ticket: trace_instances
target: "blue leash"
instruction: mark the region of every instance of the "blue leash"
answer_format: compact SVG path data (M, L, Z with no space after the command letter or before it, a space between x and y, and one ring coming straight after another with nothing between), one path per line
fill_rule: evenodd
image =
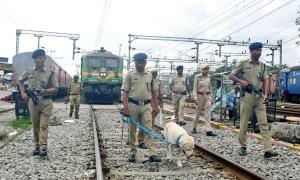
M145 132L149 134L151 136L159 141L163 142L167 144L174 144L172 143L166 139L156 134L150 130L143 126L138 122L129 116L128 119L129 121L133 123L133 124L141 129Z
M145 132L149 134L151 136L159 141L163 142L167 144L174 144L172 143L164 138L165 137L162 137L156 134L150 130L140 124L140 123L129 116L128 115L127 120L125 119L123 119L124 123L128 123L129 121L133 123L136 126L141 129ZM120 112L120 115L124 115L123 112ZM178 139L179 141L179 138Z

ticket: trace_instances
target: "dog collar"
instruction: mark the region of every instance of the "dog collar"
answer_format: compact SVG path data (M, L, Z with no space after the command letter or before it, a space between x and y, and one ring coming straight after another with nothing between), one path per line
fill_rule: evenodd
M179 142L180 138L185 134L182 134L178 136L176 140L176 145L179 146Z

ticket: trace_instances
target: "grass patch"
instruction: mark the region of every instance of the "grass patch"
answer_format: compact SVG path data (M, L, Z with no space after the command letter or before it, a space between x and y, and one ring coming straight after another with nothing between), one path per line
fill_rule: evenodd
M4 131L0 131L0 140L2 140L8 137L8 132Z
M32 123L32 122L30 117L20 117L19 120L13 120L9 122L9 125L14 128L21 129L26 129L30 127L31 127Z

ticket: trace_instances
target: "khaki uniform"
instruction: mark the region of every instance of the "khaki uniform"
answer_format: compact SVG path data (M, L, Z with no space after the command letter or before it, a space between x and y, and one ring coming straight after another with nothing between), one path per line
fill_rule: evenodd
M194 97L197 97L197 103L198 103L197 107L196 116L193 122L193 128L197 128L197 125L201 111L204 110L205 123L206 129L207 132L212 130L210 119L210 115L211 101L212 100L211 95L211 81L209 76L202 76L202 74L199 74L195 76L194 81L194 86L193 90L194 94Z
M80 104L80 90L81 86L80 82L72 82L69 87L70 89L69 88L70 93L68 94L70 94L69 99L70 97L70 114L72 114L75 106L75 117L78 117L78 115Z
M169 81L169 87L171 87L172 91L172 99L174 107L175 122L179 120L182 121L184 120L184 104L186 99L187 91L186 87L188 84L188 79L186 75L179 76L177 73L176 75L172 76Z
M252 115L253 109L256 114L260 129L261 134L263 138L262 139L265 150L267 151L272 149L271 139L269 135L269 128L266 115L266 107L264 103L263 104L263 99L256 95L256 94L245 92L245 95L240 97L240 125L239 142L242 147L246 147L246 137L248 122ZM251 59L247 59L241 61L237 67L232 71L232 74L237 75L238 73L242 73L244 77L248 80L258 89L262 89L262 79L267 78L267 69L265 65L261 62L255 63L250 60Z
M135 70L133 70L126 75L122 86L122 90L128 91L128 98L137 101L147 101L151 100L151 91L157 91L157 85L155 81L152 81L152 74L149 72L140 73ZM144 105L138 105L133 103L129 101L128 106L130 116L135 120L139 121L144 127L152 131L152 118L151 111L152 113L151 102ZM131 147L131 154L137 154L136 139L136 127L133 123L129 122L129 143ZM156 151L154 144L154 140L149 134L145 133L145 139L147 146L149 150L149 156L154 155Z
M51 94L45 94L40 94L37 96L38 100L36 105L33 104L32 99L30 99L28 104L31 117L33 125L33 131L34 139L36 146L42 147L43 149L47 149L48 129L48 124L49 118L52 112L53 107L53 103L51 98ZM28 80L28 89L42 89L57 88L58 84L55 78L53 71L49 69L45 68L40 72L35 69L28 70L20 77L20 81L23 82Z

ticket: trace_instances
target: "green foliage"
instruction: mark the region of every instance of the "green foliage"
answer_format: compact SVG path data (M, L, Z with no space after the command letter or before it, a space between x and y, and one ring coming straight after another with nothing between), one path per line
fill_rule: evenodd
M2 140L8 137L8 132L4 131L0 131L0 140Z
M24 117L20 117L19 120L13 120L9 122L9 125L14 128L26 129L30 127L31 127L32 123L31 118Z

